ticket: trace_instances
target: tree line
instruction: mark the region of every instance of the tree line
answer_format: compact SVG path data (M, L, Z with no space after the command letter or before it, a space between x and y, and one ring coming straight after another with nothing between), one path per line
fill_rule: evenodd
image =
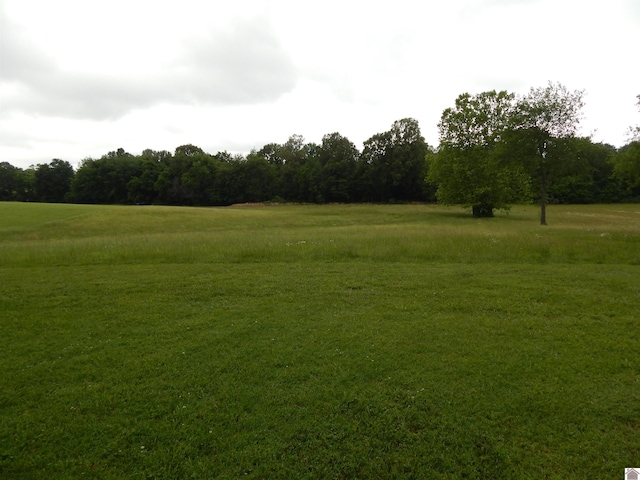
M0 163L0 201L66 202L108 204L151 204L212 206L259 202L347 203L352 202L437 202L470 208L474 216L492 216L496 209L508 209L511 203L536 200L541 204L541 222L545 223L546 203L603 203L640 201L640 131L638 127L630 128L630 142L620 149L576 135L582 104L582 91L569 92L563 85L550 83L519 98L506 91L459 95L454 106L445 110L438 125L440 144L436 149L426 144L416 119L406 118L394 122L388 131L376 134L364 142L361 152L348 138L338 133L325 134L320 144L306 142L301 135L292 135L284 144L270 143L245 155L222 152L211 154L194 145L179 146L174 152L147 149L137 156L120 148L97 158L85 158L76 170L68 162L58 159L23 170L6 162Z
M193 145L181 145L173 152L146 149L139 155L133 155L120 148L97 159L86 158L75 171L68 162L57 159L23 171L6 163L0 164L0 200L117 204L159 204L205 206L268 201L316 203L337 202L394 202L427 201L433 197L430 187L425 183L427 146L416 120L407 118L393 123L389 131L377 134L365 142L362 152L347 138L338 133L326 134L320 144L306 142L301 135L292 135L284 144L270 143L244 156L220 152L212 155Z

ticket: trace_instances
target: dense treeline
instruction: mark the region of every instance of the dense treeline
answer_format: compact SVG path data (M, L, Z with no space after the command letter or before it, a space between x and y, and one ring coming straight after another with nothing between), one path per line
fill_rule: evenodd
M270 143L244 156L220 152L212 155L193 145L181 145L174 152L147 150L136 156L121 149L110 152L98 159L86 158L75 172L69 163L57 160L24 171L7 164L0 164L0 200L118 204L222 205L239 203L274 201L321 203L330 202L394 202L427 201L433 199L432 190L425 182L426 169L425 157L429 148L421 134L418 121L407 118L395 122L389 131L375 135L365 142L362 152L347 138L337 133L325 135L321 144L306 143L300 135L293 135L283 144Z
M303 136L293 135L284 144L270 143L244 156L220 152L212 155L193 145L182 145L172 152L147 149L137 156L118 148L97 159L86 158L75 171L68 162L58 159L23 170L5 162L0 164L0 200L116 204L157 204L207 206L254 202L394 202L435 201L472 207L475 216L490 216L494 208L503 208L515 201L530 201L539 197L535 185L542 177L543 199L551 203L603 203L640 201L640 140L637 130L632 130L631 142L620 149L573 135L553 136L536 124L517 129L508 120L517 117L513 94L492 91L474 96L463 93L456 102L456 107L445 110L440 124L441 142L437 149L427 146L416 120L409 118L396 121L388 131L374 135L365 142L361 151L347 138L337 133L324 135L321 144L305 143ZM547 95L558 87L551 86L533 93ZM513 158L532 160L514 162ZM521 115L517 120L524 125Z

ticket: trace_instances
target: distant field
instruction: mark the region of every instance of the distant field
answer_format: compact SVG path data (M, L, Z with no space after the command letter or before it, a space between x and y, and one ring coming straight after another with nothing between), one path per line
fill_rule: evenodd
M536 206L514 206L510 214L478 220L459 209L427 205L242 206L221 208L141 207L0 203L0 478L285 478L445 478L622 478L624 469L640 463L640 205L550 206L547 227L539 227Z

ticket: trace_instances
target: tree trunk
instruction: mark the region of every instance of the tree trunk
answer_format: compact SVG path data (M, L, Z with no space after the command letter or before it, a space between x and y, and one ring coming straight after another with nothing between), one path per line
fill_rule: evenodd
M472 213L474 217L479 217L483 218L492 217L494 216L493 210L495 209L491 206L483 205L476 205L472 206Z
M546 173L543 169L541 177L541 189L540 208L541 206L540 223L542 225L547 225L546 218L547 191L547 182Z

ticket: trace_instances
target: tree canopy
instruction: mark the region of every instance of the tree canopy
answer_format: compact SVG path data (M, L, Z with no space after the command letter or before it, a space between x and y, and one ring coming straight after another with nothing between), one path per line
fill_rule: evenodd
M358 172L358 178L361 197L367 201L381 202L418 200L423 198L424 191L425 157L428 147L421 133L418 122L412 118L406 118L394 122L390 130L375 135L365 141Z
M492 217L495 209L508 209L510 204L521 196L527 185L521 167L514 162L506 162L503 157L496 155L496 148L500 143L505 132L510 126L516 106L515 95L504 91L497 92L493 90L475 95L462 94L455 100L455 107L445 109L439 122L440 146L439 151L430 158L428 180L437 185L436 195L439 201L445 204L457 204L472 208L473 215L477 217Z
M540 218L541 225L546 225L546 206L548 202L548 188L553 176L566 169L567 158L572 154L567 141L575 136L582 114L584 91L577 90L572 92L560 83L549 82L546 87L532 88L528 94L519 99L510 133L511 144L515 146L524 167L540 187L539 199L541 211Z

